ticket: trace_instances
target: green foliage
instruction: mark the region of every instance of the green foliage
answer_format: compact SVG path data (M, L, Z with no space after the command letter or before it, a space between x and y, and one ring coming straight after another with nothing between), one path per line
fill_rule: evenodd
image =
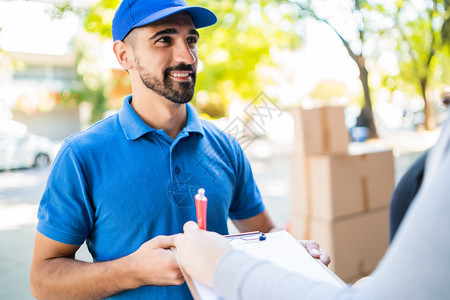
M449 82L449 72L445 70L450 62L450 2L446 0L425 0L421 1L411 0L384 1L378 0L351 0L339 2L343 7L340 18L346 20L340 23L336 12L328 12L322 8L326 5L337 5L338 2L323 0L291 0L301 8L300 18L310 17L328 24L341 39L349 54L362 70L361 66L367 61L375 62L380 53L387 51L395 51L399 64L400 71L398 75L388 75L381 82L391 90L401 90L406 93L423 96L426 104L426 90L431 87L443 88L445 84ZM432 112L426 112L426 124L432 124L428 118L432 116ZM365 105L368 106L366 93L366 101ZM363 85L368 84L361 80ZM370 67L367 71L371 71Z
M108 108L107 102L107 97L105 94L108 80L107 73L98 66L98 62L102 54L99 50L101 48L98 43L98 39L95 38L88 34L77 37L74 42L74 47L76 51L77 80L78 84L67 88L66 90L62 92L62 99L65 103L74 101L79 104L84 101L92 104L91 118L90 123L93 123L103 118L105 112Z
M400 64L400 74L395 78L397 82L401 82L404 86L411 85L415 87L417 93L421 95L424 93L421 83L426 82L428 86L435 87L439 87L450 80L448 72L442 69L450 64L450 41L449 37L450 17L450 8L449 1L441 0L426 1L422 3L424 7L417 7L417 4L413 1L404 0L397 3L397 9L393 14L396 24L393 33L400 37L397 44L397 54ZM415 15L415 18L407 16Z
M382 49L384 39L392 40L400 66L400 74L387 76L382 82L392 90L399 89L407 93L420 93L420 78L429 78L431 86L441 86L450 81L450 73L446 69L450 64L450 0L397 0L393 1L367 0L347 0L343 1L323 0L246 0L230 1L188 0L189 4L208 7L218 16L218 23L208 28L200 29L199 55L202 67L199 73L194 101L199 109L213 117L219 117L225 114L228 103L235 99L251 101L264 87L264 83L258 74L259 67L273 64L269 51L271 47L295 48L301 45L301 34L295 24L306 18L311 18L327 23L339 36L350 55L360 67L365 65L365 61L375 61L380 52L394 49ZM103 38L111 38L111 23L116 8L121 0L101 0L86 9L75 8L67 2L60 5L54 15L60 17L67 13L76 13L83 19L85 30ZM94 92L98 107L107 106L102 98L101 93ZM340 9L328 11L322 8L337 5ZM106 87L107 100L109 97L111 80ZM82 101L92 101L91 97L84 95ZM87 78L84 74L79 73L80 79ZM87 58L80 55L80 63Z
M190 5L198 5L206 7L213 11L218 17L218 23L213 26L199 30L201 36L198 46L202 68L199 73L196 86L196 93L193 100L199 110L215 118L225 116L229 101L236 99L250 101L263 90L263 83L258 74L258 67L273 65L269 51L271 47L296 47L300 45L300 37L293 32L292 28L295 17L292 12L285 6L280 7L276 2L265 0L258 1L246 0L233 1L229 0L216 1L196 0L188 1ZM96 34L103 38L111 38L111 23L116 8L119 4L120 0L101 0L79 15L84 16L84 26L86 31ZM61 12L66 8L61 7Z
M200 29L199 56L204 66L199 75L196 89L197 93L195 97L196 106L213 117L222 117L230 101L237 99L247 101L251 101L264 89L262 81L258 74L258 67L263 66L273 65L269 51L272 46L283 48L288 47L294 48L300 45L300 38L291 31L279 30L282 22L288 29L295 20L289 11L284 12L271 1L261 1L257 2L248 0L234 1L229 0L217 1L196 0L188 2L192 5L198 5L208 7L218 16L218 23L208 28ZM270 20L269 14L276 14L279 21Z
M111 26L115 11L121 1L119 0L101 0L96 3L92 6L88 8L86 16L84 20L84 26L86 31L88 32L97 34L102 37L108 38L112 38L111 31Z
M90 124L102 119L106 111L109 107L106 93L108 85L107 72L98 67L98 63L101 57L99 41L98 37L106 36L110 29L111 24L106 22L113 20L108 15L99 2L89 8L75 7L69 0L57 3L54 9L49 12L53 18L59 19L64 18L66 14L77 14L84 22L86 32L96 32L97 39L91 34L80 33L74 40L73 44L76 54L76 63L77 83L67 87L61 92L61 98L64 103L74 102L78 104L82 102L88 102L92 104ZM109 5L118 5L119 1L104 1L105 8ZM109 29L105 28L109 25Z
M73 13L81 17L84 17L86 13L86 9L80 8L76 8L72 5L70 1L63 1L57 3L52 10L48 11L53 19L62 19L67 14Z
M68 13L73 13L79 16L83 21L86 32L93 33L104 38L111 38L111 29L112 19L116 9L121 1L122 0L102 0L95 2L92 6L83 8L74 6L75 1L67 0L62 2L58 2L55 6L55 9L51 11L52 18L63 18Z

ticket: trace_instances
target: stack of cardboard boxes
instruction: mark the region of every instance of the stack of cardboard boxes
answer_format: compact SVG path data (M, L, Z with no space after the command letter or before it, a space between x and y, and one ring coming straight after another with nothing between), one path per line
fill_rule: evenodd
M295 151L291 159L292 183L291 232L296 238L316 240L332 257L331 269L346 282L351 283L373 271L387 249L389 240L389 217L388 213L390 197L394 187L394 166L392 150L368 151L357 154L349 154L349 135L345 125L344 107L322 107L309 110L298 108L293 110L295 129Z

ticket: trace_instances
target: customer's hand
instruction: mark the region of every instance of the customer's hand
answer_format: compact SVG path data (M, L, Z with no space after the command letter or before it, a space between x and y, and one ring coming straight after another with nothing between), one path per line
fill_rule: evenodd
M194 222L190 221L184 224L184 234L178 235L175 241L181 264L187 273L195 279L204 284L212 287L214 272L217 264L222 257L225 254L233 248L224 237L216 233L199 229L198 225Z
M330 255L323 249L322 249L316 241L312 240L298 240L306 249L310 254L313 257L320 260L325 266L328 266L331 261Z

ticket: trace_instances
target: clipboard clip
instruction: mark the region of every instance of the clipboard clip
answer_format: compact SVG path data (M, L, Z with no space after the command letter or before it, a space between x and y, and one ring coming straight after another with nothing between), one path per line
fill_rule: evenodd
M266 234L263 233L259 231L254 231L252 232L241 233L235 234L225 235L224 237L229 241L235 240L254 241L262 241L266 240Z

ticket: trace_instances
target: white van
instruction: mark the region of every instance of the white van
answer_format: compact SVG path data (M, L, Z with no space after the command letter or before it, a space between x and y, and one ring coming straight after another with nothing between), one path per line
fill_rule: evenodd
M50 139L43 137L27 133L27 129L25 125L12 120L3 118L4 119L0 119L0 170L35 167L40 167L49 165L53 157L54 149L54 145Z

